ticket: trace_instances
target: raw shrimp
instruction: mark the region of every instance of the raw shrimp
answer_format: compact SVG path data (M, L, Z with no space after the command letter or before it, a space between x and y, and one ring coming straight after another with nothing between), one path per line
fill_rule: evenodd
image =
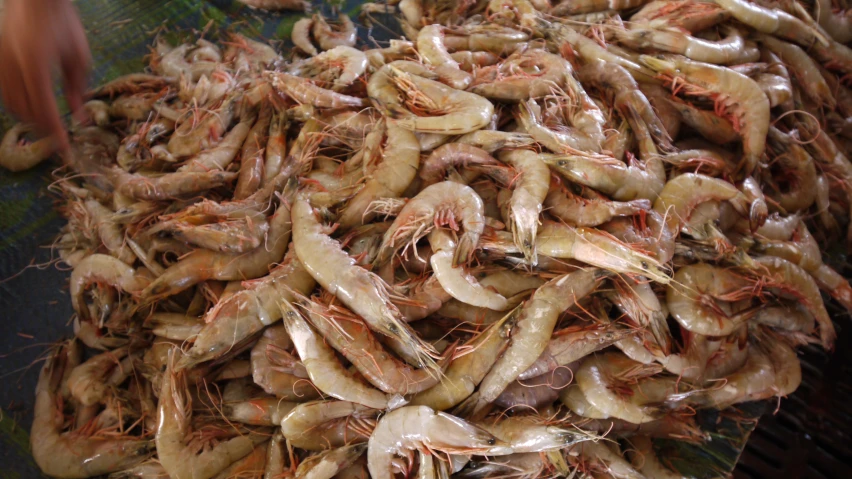
M781 59L788 70L797 79L797 84L805 95L819 105L823 105L830 109L835 109L836 102L831 89L820 72L815 61L811 58L807 52L800 47L769 35L759 35L757 40Z
M145 277L137 274L133 268L115 257L101 254L93 254L83 259L73 270L70 281L70 291L72 307L80 318L84 321L88 321L90 314L89 309L86 305L84 296L86 288L91 284L106 285L132 295L137 294L143 289L149 280Z
M72 396L84 406L91 406L102 402L107 394L110 387L119 385L131 373L133 356L129 357L130 361L122 361L128 354L128 349L124 347L102 353L73 368L68 378L67 384Z
M466 167L472 165L495 165L499 163L488 152L475 146L463 143L449 143L436 148L427 158L420 167L419 173L422 188L440 182L445 178L447 171L451 168Z
M725 26L721 28L723 39L717 42L706 40L692 36L676 28L653 28L642 25L623 30L616 30L616 36L620 42L634 49L646 49L650 48L683 55L688 58L697 61L722 65L743 63L741 59L745 50L745 42L742 32L731 26Z
M311 300L306 306L306 313L310 322L333 348L342 354L373 385L386 393L406 395L419 393L436 385L442 377L427 370L416 370L396 359L388 354L363 321L345 309L337 306L329 307ZM439 364L444 367L446 360Z
M58 149L53 137L44 138L31 143L25 142L22 136L33 131L32 127L22 124L17 124L6 132L0 144L0 166L14 172L24 171L35 166L52 155Z
M647 477L651 477L657 479L686 479L684 476L663 465L653 448L653 440L648 436L638 435L630 438L629 441L632 447L628 453L632 463L636 469Z
M377 109L387 113L392 122L403 128L421 133L462 134L479 130L490 122L494 109L493 105L486 99L476 94L454 89L436 81L398 69L395 62L385 66L373 75L368 83L368 94ZM410 110L416 108L418 113L430 116L419 116ZM401 103L397 97L401 92L403 99Z
M353 463L365 452L367 448L365 444L354 444L335 449L328 450L317 455L305 458L296 470L296 477L307 479L330 479Z
M65 419L61 406L62 402L61 391L63 379L80 361L81 350L75 339L57 346L48 357L42 369L36 386L33 423L30 433L30 445L35 462L46 475L62 478L86 478L124 469L144 460L149 456L153 448L152 441L121 435L110 435L105 437L91 436L69 432L63 433L62 429Z
M490 99L508 101L518 101L536 98L551 94L556 88L565 88L569 77L573 74L569 63L560 57L540 49L531 49L521 52L517 52L495 65L476 69L473 84L470 91Z
M311 30L313 26L313 20L310 16L300 19L293 24L291 35L291 40L296 47L309 55L314 56L319 53L310 40Z
M516 314L513 312L506 315L500 320L491 325L458 349L463 354L452 361L438 384L429 389L414 396L411 400L410 405L424 405L437 410L446 410L460 403L471 394L492 367L500 354L507 345L511 331L515 326Z
M206 250L196 250L185 256L177 263L170 267L142 292L142 296L151 300L176 294L202 281L213 279L228 281L257 278L269 272L269 265L280 260L283 256L289 242L290 226L290 213L287 207L282 204L271 219L269 231L265 243L246 253L234 255Z
M163 201L170 201L180 197L191 196L220 186L233 180L237 177L237 173L221 171L208 171L204 172L186 171L168 173L157 176L144 176L140 174L129 173L118 167L114 167L105 171L107 177L112 181L116 190L125 195L140 200Z
M283 320L289 334L313 384L324 393L336 398L353 402L377 409L384 409L388 406L390 398L378 390L365 385L359 381L341 365L332 348L324 342L323 338L304 320L293 305L283 305Z
M569 368L559 368L550 372L524 380L517 380L511 383L495 400L494 404L498 407L508 409L529 407L537 410L542 407L546 407L552 404L559 396L560 391L568 385L573 379L573 374Z
M528 150L512 150L501 153L499 157L501 161L513 167L518 177L512 183L512 194L508 204L510 221L509 226L515 243L521 250L525 258L534 265L536 264L536 238L543 203L547 195L550 182L550 171L546 163L542 161L536 153Z
M442 25L435 24L422 27L418 34L416 44L418 52L426 64L434 66L436 74L450 86L462 90L467 89L473 79L470 74L461 70L459 65L449 53L443 43L444 34Z
M554 216L567 223L576 226L597 226L606 222L617 216L632 216L651 209L651 202L644 199L625 202L610 201L601 197L584 198L574 194L563 188L556 187L552 184L544 203L547 213Z
M141 73L134 73L121 76L87 92L86 96L92 98L108 96L113 97L128 93L136 93L142 91L156 91L176 84L178 80L178 76L172 77Z
M381 418L368 442L368 466L372 477L376 479L389 479L393 477L393 455L406 455L409 451L423 448L450 453L493 455L506 455L512 453L512 449L480 428L454 416L441 412L436 412L425 406L407 406L390 412Z
M807 23L793 16L781 9L776 8L770 9L748 0L714 0L716 4L728 11L734 18L760 32L793 41L806 48L819 44L827 46L829 41L823 33L812 27Z
M239 175L234 190L233 199L238 201L249 197L258 190L263 180L264 164L264 149L273 110L269 104L263 104L257 119L248 134L241 149L240 156L240 166Z
M637 250L609 235L593 228L580 227L576 228L563 224L545 220L536 239L537 251L542 255L557 258L572 258L613 272L643 275L654 281L667 285L671 279L669 270L657 260Z
M584 0L580 1L563 1L553 6L549 14L560 17L563 16L594 12L598 12L608 10L626 10L641 6L649 0Z
M664 165L661 159L656 157L648 158L644 163L634 162L628 165L609 157L597 158L575 155L541 155L542 160L571 181L593 188L619 201L628 201L638 199L655 199L663 188L666 180Z
M757 84L747 77L730 69L696 62L669 55L660 55L656 57L643 55L639 57L643 63L673 81L679 81L678 86L687 93L697 95L710 95L714 97L717 111L726 111L739 127L743 142L744 157L740 165L740 170L747 176L757 167L765 148L765 139L769 126L769 101ZM718 0L726 3L741 0Z
M344 13L338 14L339 30L335 31L320 13L313 16L312 34L322 50L331 50L336 47L341 46L354 47L357 37L357 31L355 25L349 17Z
M335 108L358 107L367 106L364 99L338 93L312 84L309 80L285 73L267 71L265 77L275 89L302 104L309 104L319 108Z
M124 263L132 264L135 259L134 254L125 243L124 236L120 226L113 219L113 211L103 205L95 200L87 200L84 204L86 210L94 221L101 241L109 252Z
M516 325L513 329L510 345L482 381L479 390L479 397L476 409L481 410L486 404L494 401L507 386L532 365L545 349L559 316L583 297L593 292L599 284L608 274L603 270L594 269L587 271L579 271L558 277L541 286L517 313Z
M564 94L564 98L579 97L579 107L566 105L566 109L571 112L570 125L561 125L558 131L550 128L543 123L540 106L532 99L520 103L518 119L523 129L537 141L556 153L575 153L579 151L596 152L600 151L602 143L605 139L602 128L605 122L601 111L570 74L568 82L570 93Z
M522 133L485 130L480 130L463 135L456 142L463 144L471 145L482 149L487 152L492 154L499 149L508 148L525 148L534 144L535 142L530 135Z
M218 107L207 109L200 113L190 109L189 115L178 123L168 142L168 151L176 157L189 157L217 145L234 118L237 100L234 96L228 96Z
M305 449L314 450L316 449L307 447L310 443L312 435L316 435L321 427L325 424L337 420L354 419L371 415L378 412L362 405L346 401L328 400L326 401L316 401L300 404L288 413L281 421L281 430L284 436L293 446ZM366 442L366 437L355 435L349 441ZM339 447L332 444L328 444L320 448Z
M430 356L434 350L414 333L404 322L398 309L388 301L388 285L374 274L356 265L354 260L343 251L339 243L323 232L323 226L316 218L312 207L305 199L297 198L293 207L293 232L294 248L299 259L314 279L328 291L336 296L350 309L364 319L371 328L398 340L416 350L418 357L427 368L435 370L437 366Z
M460 235L453 259L453 264L457 265L471 259L485 225L484 216L484 206L481 199L471 187L448 181L426 187L405 205L384 236L379 255L379 262L384 263L399 246L407 248L431 231L434 227L446 225L455 231L460 223L465 232Z
M585 441L574 446L569 450L569 454L579 454L584 462L592 464L603 470L605 474L616 479L647 479L640 472L633 468L627 460L623 458L620 452L612 450L607 444L602 441Z
M464 303L497 311L502 311L508 309L509 305L505 297L480 285L476 279L464 270L463 266L453 267L453 258L456 253L457 246L450 234L442 230L433 230L429 235L429 240L433 253L430 258L430 263L434 275L444 290L454 298Z
M317 398L319 393L311 382L307 380L308 375L304 365L300 363L295 368L285 368L276 360L280 357L289 356L285 351L293 347L284 325L276 325L265 330L262 337L253 347L251 353L251 366L253 381L267 393L288 401L304 401Z
M264 435L252 434L237 436L220 443L213 447L197 454L186 444L186 437L191 431L191 406L187 382L186 372L175 371L174 367L179 351L176 347L169 354L168 364L159 397L158 412L158 425L155 437L159 461L172 479L209 479L252 451L254 447L267 439Z
M289 123L285 115L275 113L270 123L269 133L265 152L264 169L262 176L263 180L262 184L264 187L272 184L275 179L284 167L287 154L287 144L286 135Z
M388 124L387 129L387 144L383 151L383 161L370 173L365 185L349 202L338 222L342 228L349 229L363 223L369 223L377 215L367 211L370 204L379 199L392 198L397 198L402 195L416 176L420 161L420 150L418 141L414 134L393 124Z
M634 333L628 329L618 329L594 325L592 326L576 326L563 329L554 333L544 350L534 363L518 376L519 381L541 376L561 368L581 359L586 356L620 341Z
M676 273L667 290L667 305L671 314L683 328L696 333L709 336L721 336L730 334L751 317L751 310L729 316L712 301L716 299L732 302L750 298L754 294L755 282L732 270L701 263L681 267Z
M815 17L822 29L832 37L836 42L848 44L852 39L852 14L849 9L837 12L834 8L831 0L815 0L814 5L816 13Z
M331 84L331 90L338 91L350 86L365 73L368 63L367 57L363 52L349 46L338 46L305 60L296 63L290 68L289 73L303 77L307 77L325 84Z
M539 452L564 448L580 442L594 439L594 436L575 430L570 430L547 424L545 420L536 415L531 416L518 416L501 418L493 420L489 418L475 423L479 427L483 429L508 445L516 453Z
M709 201L723 201L737 199L741 192L732 184L722 180L698 174L687 173L678 176L667 182L654 204L654 211L663 216L669 229L674 232L679 231L682 226L687 223L695 207L702 203Z

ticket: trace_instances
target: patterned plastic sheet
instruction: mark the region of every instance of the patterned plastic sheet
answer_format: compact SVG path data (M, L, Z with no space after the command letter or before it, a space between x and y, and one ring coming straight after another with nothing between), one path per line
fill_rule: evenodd
M4 385L0 389L0 479L42 478L29 453L29 429L34 388L43 354L49 344L70 334L71 307L67 289L68 272L49 264L52 258L49 248L63 222L53 208L53 199L47 191L51 171L58 164L49 162L35 169L17 174L0 171L0 326L0 373ZM169 38L189 31L206 32L207 38L217 38L224 30L237 31L251 37L281 41L281 49L287 51L292 26L303 14L294 12L272 13L254 10L235 1L77 0L77 5L89 38L95 65L91 83L97 85L124 74L142 70L154 36L161 31ZM678 441L658 441L657 449L688 477L704 478L725 477L733 469L757 417L767 408L763 405L747 405L738 411L703 413L698 417L703 429L711 431L712 441L698 448ZM359 26L359 38L377 41L389 38L390 30L379 26L370 32ZM354 19L359 11L357 2L338 5ZM10 126L12 119L0 114L2 131Z

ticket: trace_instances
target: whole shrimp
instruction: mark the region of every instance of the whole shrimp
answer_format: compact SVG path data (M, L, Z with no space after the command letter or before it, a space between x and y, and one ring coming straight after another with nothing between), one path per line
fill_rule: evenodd
M408 406L391 411L380 419L368 443L368 465L371 476L376 479L389 479L393 477L392 469L393 455L406 455L409 451L423 448L450 453L494 455L512 454L512 449L485 431L457 417L441 412L436 412L425 406Z
M32 131L32 127L22 124L17 124L8 130L0 143L0 166L14 172L23 171L32 168L52 155L56 150L56 144L52 137L44 138L31 143L25 142L22 138L23 135Z
M654 200L665 185L665 171L663 161L656 157L649 158L643 163L634 161L627 165L612 158L592 158L576 155L542 155L542 160L570 180L595 189L619 201L628 201L638 199Z
M502 311L508 309L509 305L505 297L495 292L485 288L471 275L466 272L462 266L453 268L452 262L457 249L457 244L449 234L442 230L433 230L429 235L429 242L433 252L429 260L435 277L443 289L454 298L464 303L493 310Z
M536 264L536 238L543 203L547 195L550 183L550 171L546 163L542 162L537 154L528 150L512 150L499 154L499 160L513 167L519 176L512 184L512 194L508 204L510 218L509 227L512 233L514 242L521 250L525 258L534 265Z
M743 141L744 158L740 164L740 170L748 176L757 167L765 148L765 139L769 126L769 101L758 85L747 77L730 69L696 62L669 55L661 55L657 57L643 55L639 58L644 64L665 76L682 81L682 88L688 93L700 95L712 94L718 111L725 111L738 123Z
M667 290L667 305L671 314L683 328L696 333L711 336L723 336L731 333L751 317L751 311L730 315L726 314L716 305L708 302L709 297L732 302L750 298L753 293L754 283L745 276L734 271L705 264L699 263L679 268Z
M471 187L452 182L444 181L427 187L406 203L384 236L378 258L379 263L386 262L397 248L413 245L421 238L429 233L434 227L446 225L455 230L461 225L465 230L459 237L453 258L453 266L468 261L472 256L485 226L484 219L484 206L482 200Z
M586 271L579 271L558 277L541 286L519 310L509 347L483 379L479 389L479 396L476 409L480 410L495 400L506 387L533 364L546 347L560 314L576 303L580 299L593 292L608 272L597 269Z
M35 462L45 474L60 478L84 478L105 474L127 468L146 459L154 448L151 441L122 435L105 437L89 436L72 432L62 432L65 419L61 406L61 391L65 377L80 361L82 351L75 339L55 347L45 362L36 385L33 423L30 433L30 445Z
M356 265L354 260L343 251L340 244L324 233L322 224L315 218L313 209L307 201L298 197L293 206L293 234L294 248L299 259L314 279L328 291L338 297L344 304L361 317L373 329L412 347L423 364L434 370L438 368L431 356L433 348L418 337L403 320L398 309L388 301L388 285L374 274Z
M276 325L265 330L263 335L253 347L251 353L251 370L254 383L259 386L267 393L288 401L303 401L317 398L319 393L311 382L307 380L309 376L303 364L297 362L291 368L284 367L279 359L291 359L285 350L293 346L284 325Z
M437 148L423 161L419 171L422 187L429 186L443 180L448 169L455 167L478 165L496 165L498 161L486 151L478 147L464 143L448 143Z
M823 33L805 22L781 9L770 9L748 0L714 0L716 4L728 11L734 18L760 32L793 41L806 48L819 44L827 46L829 41Z
M315 14L313 17L312 34L322 50L331 50L336 47L341 46L354 47L357 37L357 31L355 25L349 17L344 13L338 14L339 30L335 31L332 27L321 14Z
M295 447L310 450L319 450L342 446L344 444L328 443L315 448L311 437L318 434L322 430L322 426L342 420L353 419L353 423L360 419L374 415L377 411L368 407L347 401L328 400L303 403L298 405L289 412L281 421L281 430L285 438ZM367 431L367 435L356 434L347 438L349 443L365 442L372 431Z
M418 52L426 63L435 67L435 73L450 86L464 91L470 85L472 78L470 74L461 70L459 65L449 53L443 43L444 34L442 26L437 24L424 26L418 33L416 44Z

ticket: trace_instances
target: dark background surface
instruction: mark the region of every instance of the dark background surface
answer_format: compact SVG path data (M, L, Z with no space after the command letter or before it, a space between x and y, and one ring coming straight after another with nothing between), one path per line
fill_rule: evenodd
M67 286L68 271L57 269L49 246L64 222L53 209L53 199L47 191L51 171L58 164L50 161L32 170L16 174L0 170L0 479L43 478L29 455L29 428L34 388L42 358L49 344L72 334L70 320L72 315ZM809 353L803 386L791 398L783 401L781 411L774 417L764 418L742 457L742 464L735 473L736 478L779 477L826 478L852 477L852 443L848 434L852 425L850 358L848 331L841 328L837 354L832 359L817 350ZM292 24L303 15L258 12L231 0L203 2L188 1L81 0L76 2L86 27L96 66L91 84L99 84L126 73L140 71L144 66L143 58L157 30L164 26L172 30L201 30L211 21L251 36L282 41L282 48L286 50ZM705 414L704 423L719 427L713 441L699 451L684 449L675 444L663 445L675 455L675 463L689 469L730 469L751 423L734 423L723 415ZM389 38L384 28L377 27L372 31L374 38ZM341 8L355 18L358 9L354 2ZM0 116L2 131L11 125L9 117ZM746 416L760 413L761 407L749 407ZM367 31L361 28L359 38L367 38ZM378 17L391 25L388 17Z

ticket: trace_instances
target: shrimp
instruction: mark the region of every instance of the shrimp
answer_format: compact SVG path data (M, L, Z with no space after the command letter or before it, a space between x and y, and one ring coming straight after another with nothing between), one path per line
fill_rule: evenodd
M313 16L312 34L322 50L331 50L336 47L341 46L354 47L357 37L357 31L355 25L349 17L344 13L338 14L339 30L336 32L320 13Z
M640 435L631 437L629 441L633 448L628 451L631 462L637 470L647 477L651 477L657 479L686 479L683 475L666 466L661 462L653 448L653 441L649 436Z
M288 370L280 365L276 360L278 356L284 356L286 350L292 347L292 343L283 324L265 329L262 337L254 346L251 351L251 367L253 381L267 393L288 401L303 401L317 398L319 394L313 384L307 380L308 375L303 364L298 364L298 367Z
M457 405L470 396L497 360L499 356L508 343L510 334L515 325L516 314L509 313L474 337L466 344L459 347L459 351L468 351L452 361L444 374L440 383L414 396L410 401L410 405L424 405L436 410L445 410Z
M593 188L619 201L628 201L638 199L655 199L664 187L666 177L663 161L656 157L648 158L644 163L634 162L627 165L612 158L589 158L584 156L566 155L541 155L542 160L571 181Z
M113 97L128 93L137 93L141 91L156 91L176 84L178 80L177 76L173 77L156 75L143 73L134 73L121 76L110 81L86 93L87 98L105 97L106 96Z
M766 286L778 290L782 295L794 298L801 302L815 319L819 327L820 340L824 348L832 350L836 334L834 326L821 299L819 288L813 278L802 268L784 259L770 256L754 258L756 273L766 280Z
M158 459L172 479L206 479L214 476L236 461L252 452L253 448L267 439L265 435L252 433L231 438L197 454L185 442L187 436L191 431L191 406L185 371L175 371L174 367L179 349L170 350L168 364L159 396L158 413L158 425L155 437Z
M249 132L241 149L240 156L240 166L239 175L234 190L233 199L237 201L247 198L256 192L262 183L264 168L264 147L272 115L272 107L268 104L264 104L256 121Z
M336 357L333 349L325 343L321 336L305 321L293 305L281 305L284 310L284 324L314 385L324 393L336 398L353 402L377 409L385 409L388 405L391 398L376 389L366 386L358 380L342 366Z
M541 255L557 258L573 258L597 267L617 273L623 273L643 275L662 284L667 284L671 281L670 273L664 265L655 259L634 249L613 237L593 228L580 227L576 228L563 224L545 220L536 239L537 250Z
M610 10L626 10L639 7L646 3L649 0L584 0L579 2L563 1L553 6L549 14L560 17L563 16L572 15Z
M769 35L758 35L757 40L783 61L785 66L796 79L803 93L819 105L824 105L829 109L835 109L836 101L829 86L818 68L816 63L805 50L798 46L784 41Z
M135 259L134 254L125 243L123 233L120 226L112 219L114 212L95 200L87 200L84 204L86 210L95 223L101 241L110 253L123 262L131 265Z
M71 274L70 287L71 302L74 310L83 321L88 321L90 317L89 309L85 303L85 289L92 284L107 285L126 293L134 295L144 288L149 279L139 275L132 267L112 256L100 254L91 254L78 263Z
M815 17L822 29L833 38L836 42L848 44L852 39L852 13L848 10L838 12L833 7L831 0L815 0L814 5L816 12Z
M349 311L339 306L326 306L311 300L306 306L307 317L310 322L333 348L342 354L372 385L386 393L404 395L419 393L436 385L441 377L428 370L415 370L388 354L363 321ZM448 361L442 361L442 368Z
M750 310L732 315L725 314L717 305L707 301L706 296L731 302L751 298L755 286L754 282L734 271L700 263L682 267L676 272L672 282L667 289L667 305L671 314L684 329L707 336L721 336L731 334L754 313Z
M757 167L765 148L765 139L769 126L769 101L757 84L747 77L730 69L696 62L668 55L653 57L643 55L639 58L644 64L658 72L666 78L681 82L678 86L688 94L699 95L711 95L716 103L716 111L726 111L739 127L743 142L744 157L739 168L745 175L749 175ZM725 2L738 0L719 0Z
M153 446L152 441L121 435L112 435L101 437L62 431L65 420L61 405L62 397L63 379L80 361L81 350L75 339L60 345L53 350L45 362L36 385L33 422L30 434L30 445L35 462L45 475L62 478L83 478L100 475L128 468L150 456Z
M454 298L464 303L499 311L507 310L509 305L505 297L495 292L489 290L480 285L476 279L465 271L462 266L454 268L452 263L457 247L456 243L447 232L440 230L433 230L428 237L433 253L430 258L430 262L434 275L444 290Z
M486 99L476 94L454 89L436 81L403 71L394 62L385 66L373 75L368 83L368 94L375 107L391 118L393 123L403 128L418 132L458 135L479 130L490 122L494 109L493 105ZM429 116L419 116L410 110L415 108L420 113ZM397 97L401 92L403 99L401 103Z
M596 226L605 223L618 216L632 216L651 209L650 201L643 199L624 202L610 201L604 198L592 196L588 199L574 194L563 188L556 187L552 185L543 204L549 214L573 226Z
M126 379L133 369L131 363L137 356L130 356L127 361L122 360L128 356L128 350L125 346L114 350L105 352L91 358L82 364L73 368L68 378L67 384L72 396L84 406L91 406L103 402L110 387L118 385Z
M498 439L508 444L514 453L540 452L568 447L583 441L593 440L594 436L575 430L571 430L547 424L541 417L535 415L531 416L518 416L480 421L473 423Z
M829 41L822 32L801 20L780 9L772 9L764 7L748 0L714 0L716 4L728 11L733 17L744 24L753 28L759 32L793 41L806 48L819 44L828 47Z
M358 107L366 106L366 100L328 90L312 84L309 80L285 73L268 71L263 74L276 90L292 98L299 103L312 105L319 108L335 108Z
M457 139L457 143L469 145L479 148L491 154L500 149L507 148L524 148L532 145L536 142L530 135L522 133L485 130L480 130L463 135Z
M378 412L368 407L347 401L327 400L299 404L284 417L281 422L281 430L285 438L295 447L311 450L324 449L341 446L344 444L327 444L318 448L312 447L311 436L318 434L324 424L347 418L355 420L372 415ZM367 437L357 434L349 438L349 442L366 442Z
M408 451L425 448L430 451L439 451L450 453L493 455L506 455L512 453L512 449L480 428L454 416L441 412L437 412L426 406L407 406L390 412L380 419L368 443L368 465L371 476L376 479L389 479L393 477L392 469L393 455L406 455Z
M398 198L404 193L416 176L420 161L420 150L418 141L414 134L393 124L388 124L387 129L387 145L383 152L384 159L375 170L371 172L363 188L352 198L338 221L342 228L349 229L363 223L368 223L373 220L376 214L367 211L370 204L381 198Z
M511 383L495 400L494 404L499 407L507 409L526 407L537 409L551 405L559 396L559 392L573 380L573 373L567 368L559 368L538 376L532 377L525 381L517 380Z
M628 329L616 329L609 327L590 326L586 327L571 327L555 332L547 344L546 348L536 360L523 372L518 376L518 380L525 380L548 374L581 359L586 356L616 343L617 343L634 333Z
M114 185L116 190L125 195L138 200L169 201L179 197L191 196L220 186L233 180L237 177L236 173L221 171L208 171L204 172L184 171L163 174L159 176L147 176L129 173L118 167L114 167L105 171L106 175Z
M568 453L572 455L576 454L580 456L583 462L603 470L608 476L617 479L646 479L646 477L632 467L628 461L622 457L621 453L610 448L607 444L602 441L586 441L573 446Z
M447 143L434 150L420 166L419 175L422 187L426 187L439 182L444 179L448 169L455 167L464 167L472 165L496 165L498 161L486 151L478 147L463 143Z
M470 85L472 78L470 74L460 69L459 65L449 53L443 43L443 26L435 24L422 27L418 34L416 44L418 52L426 64L434 66L436 74L450 86L460 90L465 90Z
M546 163L542 162L537 154L528 150L510 150L502 153L499 157L501 161L513 167L520 177L512 184L512 195L508 204L510 218L509 225L515 243L522 252L525 258L534 265L536 264L536 238L542 206L547 195L550 182L550 171Z
M379 263L384 263L399 245L413 245L435 227L447 224L452 229L457 230L459 223L464 227L464 233L460 235L453 259L453 266L471 259L485 225L484 214L484 206L482 200L471 187L452 182L446 181L426 187L405 205L384 236L378 257Z
M725 26L721 28L724 38L717 42L706 40L692 36L676 28L654 28L642 25L623 30L616 30L616 36L620 42L633 49L646 49L650 48L683 55L692 60L720 65L737 64L742 62L741 58L745 49L745 42L742 32L731 26Z
M294 248L299 259L314 279L328 291L339 298L347 307L364 319L371 328L414 348L421 362L433 371L438 367L430 356L434 349L422 341L404 322L399 310L388 301L388 285L373 273L355 265L355 260L349 257L337 242L324 233L322 225L316 218L310 204L302 198L297 198L293 207L293 234Z
M598 269L579 271L560 276L539 287L530 299L517 312L516 325L512 333L511 344L480 383L478 403L475 410L481 410L485 405L494 401L507 386L532 365L545 349L560 315L580 299L593 292L608 273Z
M225 402L222 406L222 413L230 420L237 421L246 424L264 426L278 426L283 418L294 408L298 405L298 403L285 401L277 397L267 397L242 401Z
M296 47L311 56L318 55L318 51L311 42L310 37L314 21L312 17L306 17L300 19L294 23L291 33L291 40Z
M283 257L289 242L290 230L290 211L283 201L270 220L269 232L265 243L250 251L239 255L233 255L207 250L195 250L170 267L141 293L142 297L152 300L176 294L202 281L212 279L228 281L258 278L268 273L270 264L280 261Z
M23 171L32 168L55 153L57 149L56 141L50 136L31 143L26 142L21 137L27 133L33 131L31 125L17 124L6 132L0 144L0 166L14 172Z
M601 111L573 77L569 75L569 86L574 85L573 91L565 95L565 98L579 97L580 107L566 106L573 116L570 120L571 125L563 125L559 131L547 127L542 120L541 109L537 103L532 99L519 103L519 109L518 120L526 132L553 152L560 153L564 152L575 153L579 151L592 152L598 152L604 139L602 127L605 122Z
M707 201L723 201L741 198L739 190L733 185L723 180L692 173L687 173L676 177L667 183L654 203L654 211L663 216L668 229L674 232L679 231L682 226L687 223L696 206Z
M537 98L551 94L554 88L565 88L572 73L572 68L568 62L560 57L540 49L532 49L521 52L516 52L496 65L479 68L475 71L474 79L470 91L490 99L508 101L520 101L532 98Z
M343 470L352 464L365 452L367 448L365 444L355 444L325 451L317 455L308 457L300 464L296 470L296 477L308 479L330 479Z

